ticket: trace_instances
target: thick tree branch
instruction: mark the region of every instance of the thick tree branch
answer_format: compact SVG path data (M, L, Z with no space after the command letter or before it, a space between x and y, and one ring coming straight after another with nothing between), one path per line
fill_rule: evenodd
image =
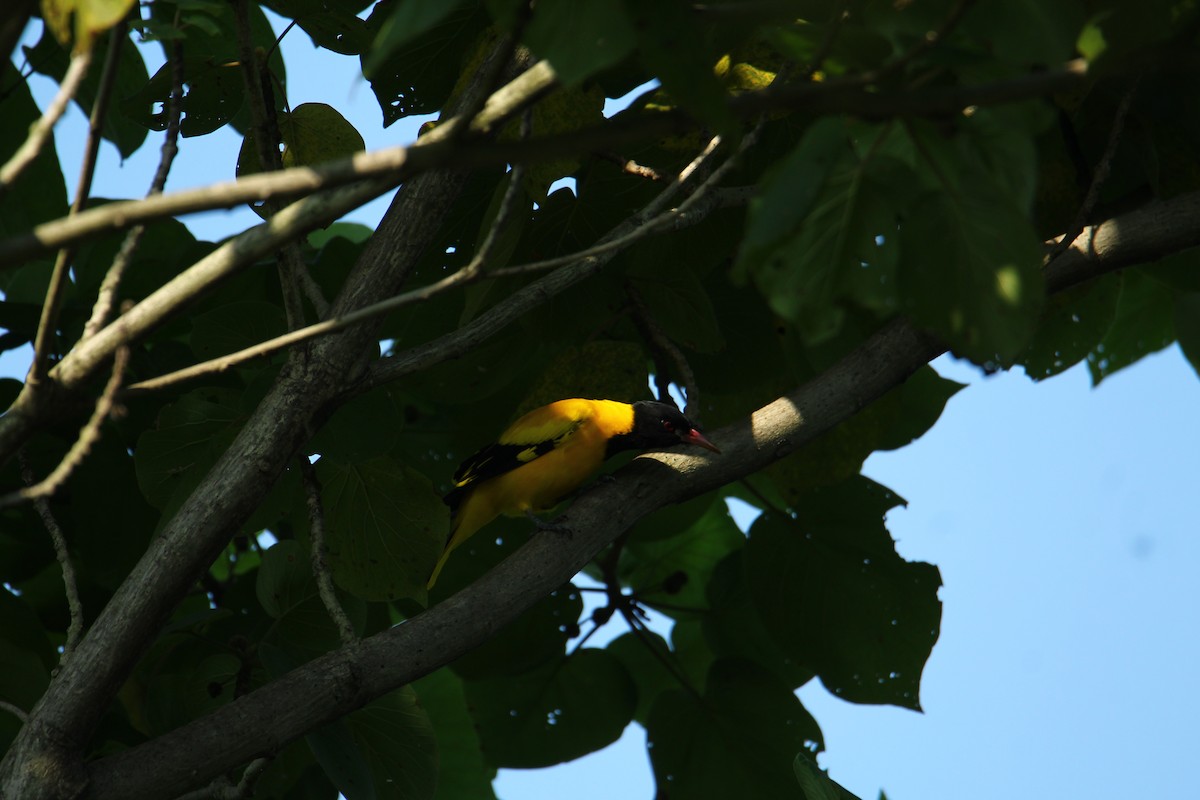
M351 657L345 649L329 653L205 717L151 741L90 765L91 798L169 797L261 753L277 749L295 738L447 663L480 644L586 565L601 549L650 511L700 494L750 474L787 455L896 386L946 348L899 319L892 322L832 368L794 392L752 413L747 419L710 434L723 450L719 457L672 453L644 455L616 473L616 479L582 495L559 521L567 524L573 536L539 535L469 587L417 617L357 644ZM1057 290L1121 267L1145 262L1200 243L1200 193L1107 222L1084 234L1074 247L1047 267L1047 284ZM1187 235L1163 230L1167 220L1189 227Z
M88 781L81 759L96 725L135 663L197 576L213 561L299 448L308 433L317 427L344 386L363 369L378 326L363 325L317 342L287 361L276 382L228 449L160 531L50 685L0 764L0 794L32 800L76 796ZM396 291L436 234L438 224L459 194L465 175L431 172L405 183L346 281L332 312L340 315ZM541 93L509 95L514 113ZM486 117L497 108L494 95L479 116ZM465 94L468 101L480 90L478 78ZM95 336L90 343L99 341L121 321Z

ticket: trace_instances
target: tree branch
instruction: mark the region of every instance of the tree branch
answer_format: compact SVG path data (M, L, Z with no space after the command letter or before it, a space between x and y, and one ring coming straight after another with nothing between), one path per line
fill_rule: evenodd
M170 796L252 757L255 753L280 747L321 724L337 718L402 685L407 684L471 650L585 566L604 547L651 510L695 496L744 477L789 454L893 388L946 348L903 320L895 320L817 378L736 423L711 433L722 449L720 457L664 453L641 456L577 500L559 520L568 523L573 536L538 535L472 585L417 617L356 644L352 659L345 649L326 654L211 714L146 743L91 764L89 771L94 798ZM1157 224L1141 213L1110 220L1047 267L1047 283L1057 290L1115 269L1166 255L1160 238L1164 218L1193 226L1188 236L1167 236L1170 244L1200 245L1200 192L1180 202L1156 206Z
M29 135L18 150L0 169L0 198L6 193L23 170L29 166L40 152L49 138L55 125L65 111L71 99L75 97L90 65L92 53L89 49L74 54L56 95L43 114L31 129Z
M320 495L321 488L312 464L307 457L301 455L298 462L302 482L309 513L311 548L311 567L321 600L338 630L342 645L351 645L358 640L352 623L337 598L331 573L326 554L324 513Z
M60 665L67 662L71 656L83 631L83 608L78 589L78 582L64 532L54 516L44 496L34 496L34 505L51 539L57 560L60 565L68 607L70 620L66 634L66 639L60 661ZM23 480L31 487L34 483L34 474L22 451L20 465ZM29 717L23 716L23 721L27 721Z
M28 500L39 500L53 495L66 481L84 460L100 437L100 427L114 411L117 393L120 387L129 358L128 347L120 347L117 352L111 376L95 406L93 413L80 432L75 442L54 470L44 479L36 484L32 482L25 488L0 496L0 509Z
M231 444L153 540L50 685L0 763L0 794L31 799L79 795L87 779L81 759L102 714L168 615L193 585L194 577L213 561L296 453L308 432L319 425L346 384L364 368L370 348L376 346L376 326L362 325L314 343L286 363L274 385ZM370 298L393 294L435 236L439 222L459 194L466 177L458 173L431 172L406 182L345 282L331 313L342 314L366 304ZM514 111L541 96L541 92L512 93L513 82L495 95L504 95ZM500 119L494 94L478 117ZM464 94L468 101L479 91L479 76ZM229 764L204 776L209 779L236 765ZM94 337L89 344L98 342L121 321ZM173 797L196 784L194 778Z
M314 168L292 168L273 175L260 175L149 199L114 203L71 219L61 219L39 225L29 233L0 243L0 267L14 265L49 250L140 222L282 196L294 196L377 176L390 176L393 184L428 170L446 167L465 169L500 164L537 162L569 155L615 149L665 135L695 130L697 124L680 110L638 114L576 131L515 142L448 141L456 129L440 125L413 145L360 154ZM1085 84L1087 64L1079 59L1057 69L977 86L934 87L908 91L872 91L849 82L804 83L745 93L729 100L732 112L742 119L755 119L765 113L782 110L803 110L816 114L853 114L870 118L905 116L953 116L969 106L995 105L1072 90ZM500 121L489 117L486 109L472 124L472 131L487 133ZM505 91L515 91L511 85L492 96L499 103L506 102Z
M172 86L167 105L167 122L165 138L160 151L160 161L146 196L161 195L178 149L183 85L183 59L181 42L171 42L169 60L172 70ZM146 230L146 225L134 225L127 233L117 254L105 275L98 292L91 316L85 325L81 341L88 339L105 326L114 306L117 290Z
M75 216L83 210L90 194L104 122L112 89L115 82L126 27L123 20L110 31L108 52L101 72L98 91L90 114L88 132L74 198L69 213ZM46 293L34 343L34 356L26 381L36 386L44 379L52 342L56 335L58 318L64 291L74 256L74 247L64 247L58 252Z

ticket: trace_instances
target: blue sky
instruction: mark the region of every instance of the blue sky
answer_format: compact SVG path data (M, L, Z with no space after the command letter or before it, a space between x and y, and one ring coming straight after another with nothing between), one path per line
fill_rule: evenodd
M946 357L936 362L939 372L970 385L951 400L941 420L924 438L899 451L871 456L865 472L910 501L887 519L903 556L938 564L945 584L942 634L923 675L923 715L894 708L855 706L835 699L814 682L798 694L823 727L829 751L819 761L837 780L866 800L883 788L892 800L1035 797L1183 797L1194 791L1193 761L1200 702L1190 680L1200 657L1200 583L1194 576L1200 553L1195 512L1200 394L1196 375L1174 346L1091 388L1086 371L1078 368L1038 385L1018 373L987 377ZM634 725L620 742L592 756L547 771L503 771L496 788L504 799L651 797L653 790L641 729ZM402 122L385 131L371 89L356 76L356 60L313 51L302 33L294 30L285 44L294 103L324 101L344 112L372 148L410 141L416 123ZM184 140L169 190L233 177L237 144L231 133ZM123 166L111 145L103 145L96 195L140 197L157 162L157 144L149 143ZM189 216L187 223L203 238L219 239L258 221L248 210ZM55 136L72 184L85 127L74 108ZM0 359L0 374L23 375L22 354ZM352 217L373 224L386 207L386 197ZM41 102L55 88L45 80L34 81Z

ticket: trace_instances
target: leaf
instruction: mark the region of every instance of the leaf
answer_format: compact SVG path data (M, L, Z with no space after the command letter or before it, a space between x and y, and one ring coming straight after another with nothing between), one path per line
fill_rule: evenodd
M1040 66L1062 64L1074 55L1075 43L1085 19L1084 5L1078 0L1062 0L1052 3L1044 3L1037 0L1011 0L1007 4L985 3L972 6L961 20L961 30L984 43L988 53L1004 60L1023 65Z
M736 122L727 105L727 95L713 71L719 56L711 50L689 4L678 0L660 0L650 3L626 1L625 6L638 40L638 53L641 61L650 73L658 77L667 93L682 107L719 129L728 131L736 128Z
M818 726L789 688L756 664L740 659L721 659L712 664L702 697L680 689L663 692L654 703L647 726L648 747L659 796L702 800L737 797L776 798L799 797L791 767L795 753L815 747L821 736Z
M306 452L317 453L344 463L362 463L385 455L393 449L399 440L404 421L387 386L358 395L339 407L306 446Z
M0 234L8 238L27 232L39 224L65 215L68 207L65 185L53 137L49 138L38 155L0 198ZM0 67L0 82L9 89L0 99L0 113L6 121L0 126L0 157L7 161L25 141L31 126L40 118L41 114L24 79L13 65L7 59ZM4 280L6 296L8 292L6 277L0 274L0 280ZM50 271L47 263L45 271Z
M655 538L647 540L631 539L618 565L618 574L623 584L630 585L640 600L652 606L661 602L663 612L671 616L687 616L692 613L699 614L708 608L707 589L712 572L718 562L744 545L745 538L734 523L724 502L713 502L706 514L688 528L668 538Z
M814 673L787 656L767 631L753 603L744 567L745 549L731 553L718 563L707 586L709 612L701 620L701 633L716 658L742 658L751 660L768 670L787 686L797 688L812 679Z
M385 127L408 115L436 113L450 97L462 66L461 59L471 43L477 42L489 24L488 14L479 3L436 0L386 0L376 5L367 20L368 31L376 32L375 44L362 55L363 70L380 105Z
M568 657L561 657L519 676L470 681L466 685L468 702L477 723L485 754L489 762L499 767L522 768L544 767L570 760L600 749L616 740L632 719L636 701L635 686L621 663L611 654L603 650L583 649Z
M797 663L815 670L831 693L851 702L886 703L919 710L920 674L939 633L941 610L936 591L942 583L937 569L929 564L908 562L897 555L879 514L866 499L870 497L869 481L861 479L830 496L830 502L818 505L819 494L812 495L800 506L806 516L794 522L765 513L752 525L745 561L746 575L758 613L780 648Z
M571 583L544 597L486 642L451 664L453 670L465 679L474 680L504 676L516 676L538 668L563 656L565 643L576 634L583 603L580 593Z
M631 342L600 340L567 349L547 365L514 412L514 418L551 402L570 397L601 398L632 402L647 397L648 376L646 356L639 345Z
M680 653L672 651L670 644L658 634L648 630L644 630L639 633L627 632L616 638L604 648L621 662L633 680L636 687L637 703L633 719L644 727L647 723L650 711L656 698L662 693L676 688L678 684L677 677L664 665L664 657L678 663Z
M827 773L817 767L816 763L803 752L797 754L793 764L793 770L801 789L801 796L806 800L860 800L858 798L830 779Z
M634 287L646 306L653 321L671 341L695 351L716 353L725 347L725 339L719 326L712 301L691 264L680 258L678 251L675 256L650 263L645 260L638 260L628 273Z
M1200 374L1200 292L1181 293L1175 300L1175 313L1174 317L1175 329L1181 349L1195 370Z
M430 800L434 797L438 774L438 755L435 731L412 686L406 686L387 694L348 716L346 722L373 776L373 782L380 796ZM354 800L348 792L347 800Z
M127 34L119 42L121 50L112 94L118 98L133 94L146 84L149 78L141 53ZM68 53L46 29L35 47L23 47L28 63L38 72L48 76L61 83L68 67ZM147 137L147 129L119 113L109 113L105 116L102 131L103 136L115 145L122 158L129 158L141 145ZM105 63L112 37L102 37L97 41L93 58L93 66L84 79L75 98L85 116L90 116L97 94L102 70L95 66Z
M1031 337L1045 296L1040 268L1040 244L1028 220L1000 198L973 193L964 197L930 193L921 198L906 216L900 230L901 245L900 278L903 299L914 320L947 340L954 352L980 364L1010 364Z
M395 464L390 458L378 458L358 464L342 463L327 457L316 463L326 517L329 561L336 583L355 596L367 600L390 600L402 597L424 598L426 580L445 540L448 528L448 513L427 478L414 470Z
M207 360L237 352L285 333L287 329L285 315L277 305L261 301L246 301L226 304L192 318L192 330L189 343L198 360Z
M450 15L468 4L465 0L400 0L386 5L387 17L379 26L374 42L363 60L364 74L370 76L378 70L382 64L411 42L432 31ZM376 9L373 16L381 10Z
M346 720L337 720L307 734L305 739L328 778L348 800L374 800L378 797L373 776L366 758L357 745Z
M1016 360L1033 380L1040 381L1065 371L1083 359L1099 345L1115 319L1121 286L1121 278L1115 274L1110 274L1058 293L1049 298L1046 310L1030 342Z
M636 41L636 34L620 0L592 0L583 4L571 0L545 0L539 3L524 33L525 40L536 54L546 59L553 67L560 83L567 88L575 86L592 75L619 62L633 51Z
M135 0L41 0L42 13L48 25L60 42L65 44L73 40L75 52L91 49L96 38L123 19L135 4Z
M1120 274L1121 284L1114 320L1103 339L1087 356L1088 364L1094 386L1118 371L1136 362L1145 356L1164 348L1175 340L1174 319L1174 295L1171 290L1139 269L1129 269Z
M264 553L256 578L256 594L263 609L274 619L279 619L314 594L316 590L309 555L298 541L279 541Z
M413 683L420 704L434 724L438 768L436 796L438 800L453 800L457 798L472 798L476 800L495 800L491 783L496 770L485 763L478 734L468 707L464 683L450 669L439 669Z
M158 508L164 508L178 488L195 485L232 441L245 418L240 406L240 393L225 389L198 389L187 393L177 401L163 408L153 429L145 431L138 439L134 459L138 483L148 502Z
M875 156L855 158L847 147L845 126L832 119L815 125L786 163L764 186L762 205L751 209L753 215L737 269L750 272L775 313L796 324L805 342L812 344L830 339L840 331L846 310L840 300L852 301L858 306L889 312L897 307L896 267L898 252L896 231L898 211L892 198L896 186L911 183L910 170L897 160ZM884 133L871 131L876 139Z

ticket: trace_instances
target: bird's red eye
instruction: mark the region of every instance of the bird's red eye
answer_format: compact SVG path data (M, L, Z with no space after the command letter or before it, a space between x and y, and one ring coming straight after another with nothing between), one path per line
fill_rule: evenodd
M662 420L663 429L669 432L674 432L675 428L672 422L668 420Z

